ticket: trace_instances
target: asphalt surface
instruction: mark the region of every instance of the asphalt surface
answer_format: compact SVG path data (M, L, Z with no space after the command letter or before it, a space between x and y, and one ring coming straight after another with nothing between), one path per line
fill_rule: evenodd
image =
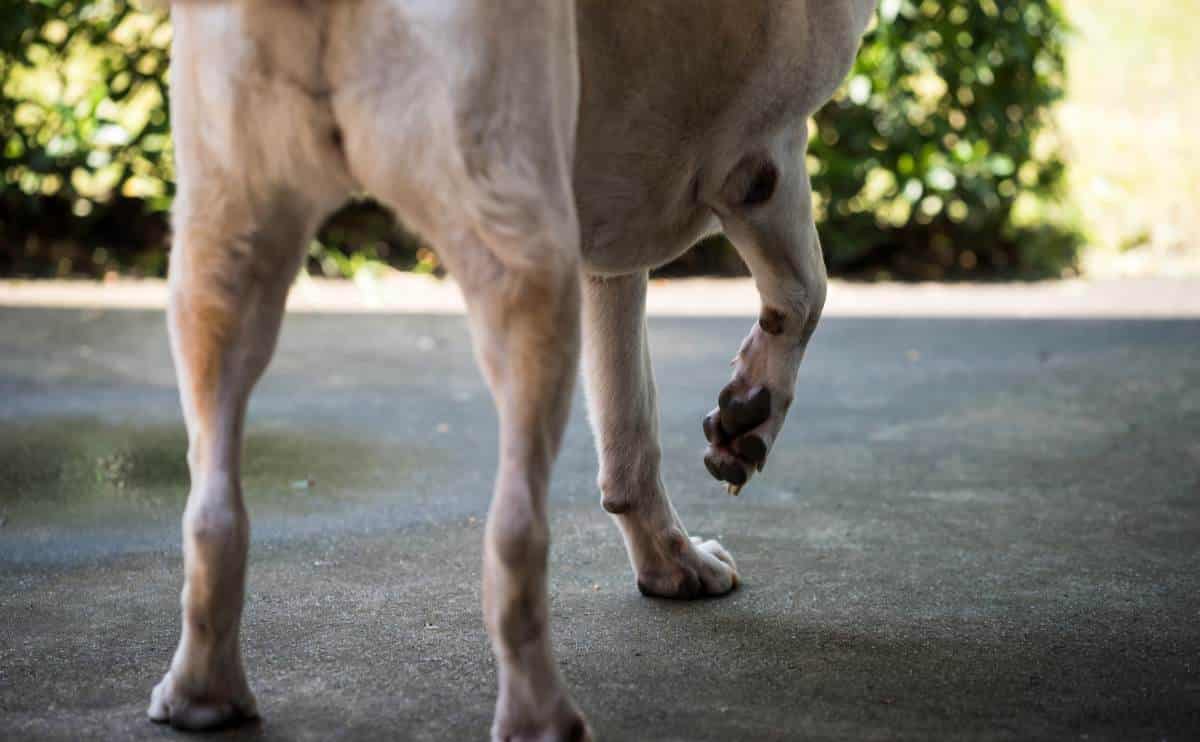
M552 631L565 677L601 740L934 739L1200 739L1200 320L1064 320L831 318L824 321L809 352L787 427L763 475L732 499L703 470L700 421L726 379L729 359L752 320L729 317L654 319L650 324L663 418L666 481L692 534L719 537L738 560L744 584L727 598L687 604L640 597L616 531L600 509L591 441L578 397L552 492ZM243 640L245 659L264 719L259 725L221 733L220 739L480 739L489 729L496 678L479 611L480 544L495 456L495 419L460 317L303 315L289 317L275 362L253 398L244 479L254 530ZM164 739L184 736L146 721L143 711L178 639L179 521L186 492L185 444L161 312L7 308L0 318L0 739Z

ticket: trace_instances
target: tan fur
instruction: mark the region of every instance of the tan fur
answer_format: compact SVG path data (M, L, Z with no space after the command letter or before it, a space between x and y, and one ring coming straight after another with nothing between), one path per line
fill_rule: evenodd
M182 637L170 669L153 693L150 717L187 728L203 728L257 713L237 648L250 528L239 488L241 437L249 394L273 352L288 287L314 230L349 194L368 189L434 244L464 290L478 359L497 403L501 434L500 464L485 537L484 616L498 662L500 687L492 736L501 739L584 739L591 735L562 683L550 651L546 589L548 530L545 501L583 346L590 412L599 451L602 503L621 528L639 588L650 594L685 597L728 592L738 581L733 559L719 543L689 537L661 481L655 393L643 321L647 269L672 259L701 235L723 228L752 270L772 322L753 327L740 352L723 408L765 386L771 393L769 416L711 442L708 459L745 480L758 463L739 458L752 437L767 451L782 425L803 353L824 304L825 278L804 169L805 121L847 71L874 0L659 0L580 0L578 7L560 0L199 0L175 3L172 87L178 178L169 322L188 434L192 488L183 522L185 561ZM747 192L769 171L771 189L762 203L746 203Z

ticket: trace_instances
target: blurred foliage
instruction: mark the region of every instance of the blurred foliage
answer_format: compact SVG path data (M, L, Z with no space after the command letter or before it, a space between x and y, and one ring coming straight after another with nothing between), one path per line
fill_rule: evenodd
M1065 21L1058 3L1047 0L972 0L968 2L880 0L878 24L868 36L850 77L831 103L816 115L809 158L819 223L831 272L932 279L977 274L1056 275L1073 262L1078 241L1073 231L1054 224L1055 203L1062 193L1064 169L1049 122L1050 106L1061 97L1065 86L1063 52Z
M1056 276L1075 262L1076 235L1055 221L1064 170L1048 120L1050 105L1062 95L1064 18L1056 0L881 0L879 14L847 83L812 122L809 162L823 242L831 272L866 277L939 278L981 275ZM165 270L166 214L173 194L165 82L170 31L166 17L138 12L128 0L0 0L0 77L4 82L0 118L4 187L0 208L0 275L97 275L113 269L159 275ZM345 276L381 261L407 269L437 270L436 259L370 201L352 204L329 221L311 250L310 271ZM739 271L739 263L723 240L710 240L663 272L670 274Z
M165 268L166 211L169 207L172 183L165 79L171 30L164 18L139 13L125 1L0 0L0 78L3 82L0 128L4 190L0 203L0 273L35 274L97 273L115 266L160 274Z

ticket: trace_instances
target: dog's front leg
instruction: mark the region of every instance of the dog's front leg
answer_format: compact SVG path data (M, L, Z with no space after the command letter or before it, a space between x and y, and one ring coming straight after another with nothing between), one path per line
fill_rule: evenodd
M600 462L599 484L603 505L620 527L640 591L646 594L677 598L725 594L737 584L737 571L731 556L715 541L690 538L671 502L661 477L656 392L645 329L646 272L610 278L589 277L584 284L584 327L587 391L590 415Z
M733 359L734 374L719 396L718 405L702 422L709 444L704 460L710 473L736 495L756 470L760 472L780 431L792 401L799 367L824 305L827 281L824 263L812 213L810 184L804 166L805 136L783 137L766 147L748 152L734 165L710 203L753 276L762 300L761 316Z

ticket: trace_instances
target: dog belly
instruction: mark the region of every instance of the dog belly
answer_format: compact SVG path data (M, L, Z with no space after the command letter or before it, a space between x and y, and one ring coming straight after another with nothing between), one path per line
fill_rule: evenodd
M609 276L622 275L659 267L679 257L703 237L718 232L720 225L710 212L701 208L690 209L685 213L666 219L661 211L643 207L632 212L616 213L589 212L585 204L588 194L577 192L582 234L581 246L584 268L591 275ZM588 216L596 214L597 218L589 221Z

